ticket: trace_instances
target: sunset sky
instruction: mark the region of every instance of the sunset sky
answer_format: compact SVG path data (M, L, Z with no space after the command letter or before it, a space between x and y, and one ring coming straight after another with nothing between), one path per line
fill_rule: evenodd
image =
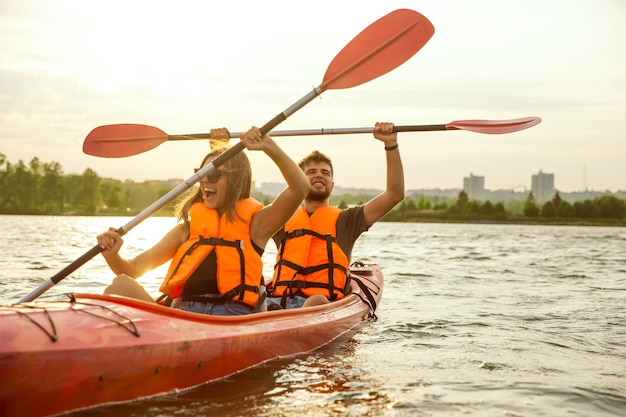
M59 161L66 175L92 168L102 177L134 180L188 178L209 148L206 141L169 142L141 155L110 160L83 154L82 145L87 133L101 124L138 123L156 126L171 134L200 133L224 126L235 132L264 124L317 86L335 55L366 26L397 8L409 8L424 14L435 26L435 34L423 49L400 67L366 84L343 90L329 90L282 123L277 130L362 127L372 126L376 121L390 121L399 125L444 123L468 119L509 119L538 115L544 121L531 129L507 135L487 135L461 131L400 133L399 139L408 189L460 188L469 174L484 176L486 189L530 189L531 176L541 171L555 174L555 187L561 191L626 191L626 2L622 0L493 0L401 1L395 0L325 1L163 1L3 0L0 5L0 151L12 164L37 157L44 162ZM383 188L385 184L385 157L382 145L369 134L275 138L296 161L315 148L332 156L335 166L335 183L343 187ZM266 155L249 152L256 183L282 181L282 177Z

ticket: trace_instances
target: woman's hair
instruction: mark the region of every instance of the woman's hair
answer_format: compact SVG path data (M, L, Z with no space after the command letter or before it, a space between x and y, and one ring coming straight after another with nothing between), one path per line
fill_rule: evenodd
M236 205L238 201L250 197L251 192L252 174L249 160L244 152L238 152L219 167L220 172L227 177L227 187L225 205L222 210L226 214L228 221L232 221L235 216L242 219L236 209ZM190 208L194 203L203 201L203 196L200 188L197 184L194 189L176 206L176 212L178 220L187 224L189 223L189 212ZM203 158L201 165L202 168L208 161L215 159L230 148L227 146L220 146L212 151Z

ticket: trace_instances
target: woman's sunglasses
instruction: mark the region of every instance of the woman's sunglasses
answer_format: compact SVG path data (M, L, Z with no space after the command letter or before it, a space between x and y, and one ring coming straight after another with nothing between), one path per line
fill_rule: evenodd
M213 184L218 182L218 181L220 177L223 173L219 170L214 170L210 172L204 177L208 182ZM194 173L197 173L202 168L194 168Z

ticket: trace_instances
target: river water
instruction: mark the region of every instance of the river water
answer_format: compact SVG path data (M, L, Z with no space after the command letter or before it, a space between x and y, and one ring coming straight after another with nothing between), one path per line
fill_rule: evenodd
M77 416L195 416L462 416L624 416L626 411L626 228L560 226L378 223L358 240L352 259L381 265L386 281L377 321L366 323L354 332L313 353L282 359L184 394L71 414ZM95 245L95 235L110 226L119 227L131 219L98 217L0 216L0 226L4 236L0 243L0 305L13 304ZM39 298L54 299L68 292L100 292L113 276L99 254ZM124 255L132 256L153 244L174 225L174 218L149 218L125 235ZM165 266L139 279L156 296ZM265 257L268 275L275 250L269 244Z

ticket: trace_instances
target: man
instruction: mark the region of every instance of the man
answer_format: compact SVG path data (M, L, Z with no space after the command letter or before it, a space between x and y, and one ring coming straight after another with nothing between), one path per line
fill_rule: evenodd
M286 224L273 238L278 247L277 262L274 268L274 275L268 299L268 309L293 308L322 304L343 298L349 291L348 269L354 244L359 236L384 216L404 198L404 174L394 124L377 122L373 130L374 137L384 143L387 168L386 190L363 205L343 210L330 206L329 201L334 186L332 161L319 151L314 151L305 157L299 164L311 184L311 188L304 200L304 207L299 208Z

